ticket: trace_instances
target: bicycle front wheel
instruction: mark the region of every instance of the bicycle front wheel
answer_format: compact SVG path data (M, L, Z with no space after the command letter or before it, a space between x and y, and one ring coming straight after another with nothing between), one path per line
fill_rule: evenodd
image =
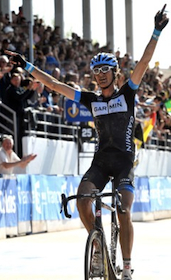
M106 246L104 243L104 241L103 234L100 232L96 230L92 230L89 235L87 240L85 252L85 280L96 279L106 280L110 280L111 279L110 276L108 257ZM99 246L100 248L102 257L101 262L101 270L98 272L93 271L92 262L93 257L95 249L95 244Z

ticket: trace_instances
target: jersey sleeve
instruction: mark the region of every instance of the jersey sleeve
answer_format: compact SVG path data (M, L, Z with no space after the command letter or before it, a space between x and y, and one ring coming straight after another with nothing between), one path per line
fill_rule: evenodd
M80 102L81 95L81 91L75 90L75 94L74 99L75 102Z
M139 86L139 85L133 83L131 79L129 79L128 82L129 87L134 90L137 90Z
M92 92L88 92L82 91L81 94L80 103L83 104L92 114L91 102L95 100L96 99L96 95Z

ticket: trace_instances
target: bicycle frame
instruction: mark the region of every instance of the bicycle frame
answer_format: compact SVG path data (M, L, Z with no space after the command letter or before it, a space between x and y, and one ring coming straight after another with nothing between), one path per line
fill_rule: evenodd
M112 181L112 193L114 194L116 194L111 196L111 206L107 205L101 201L101 197L97 197L96 199L95 208L95 224L94 228L101 231L103 236L103 240L105 238L102 223L102 207L108 209L110 212L111 210L111 224L110 249L109 248L110 253L110 257L115 273L116 271L119 275L121 273L121 269L118 267L116 267L116 257L118 240L120 228L118 221L117 214L117 205L119 205L121 214L122 213L125 213L125 211L121 209L120 195L118 191L115 189L114 185L114 181ZM95 192L97 191L95 190L94 190Z

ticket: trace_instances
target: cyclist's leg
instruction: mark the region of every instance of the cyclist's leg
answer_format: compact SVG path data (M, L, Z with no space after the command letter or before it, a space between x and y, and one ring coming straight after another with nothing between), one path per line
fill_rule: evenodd
M88 232L90 232L93 228L94 220L94 216L92 210L92 203L91 199L87 198L85 199L78 199L77 202L77 207L79 214L81 220ZM86 182L85 183L84 181L80 183L78 190L78 194L83 194L90 193L93 191L91 190L96 188L94 184L88 181Z
M108 180L107 176L104 175L104 173L103 169L99 166L93 163L88 171L84 175L78 188L78 194L82 194L91 193L93 189L99 189L99 191L102 191L106 184ZM80 218L88 232L90 232L93 227L94 221L94 216L92 210L92 200L87 198L85 199L78 199L77 202L77 207L80 217Z
M122 196L122 205L126 212L125 214L120 214L118 211L118 216L120 224L120 241L123 259L123 268L122 279L125 279L123 275L128 275L128 279L132 279L131 276L131 256L133 244L133 226L131 218L131 207L133 202L134 194L134 187L132 183L133 177L133 170L129 168L129 164L125 164L125 168L123 172L121 172L117 179L119 179L117 186L118 186L118 189Z
M120 240L123 258L124 259L131 259L131 255L133 243L133 227L131 219L131 208L133 200L134 195L133 194L131 191L124 189L118 191L122 194L122 201L123 209L127 211L125 212L127 213L123 214L118 213L118 216L120 224Z

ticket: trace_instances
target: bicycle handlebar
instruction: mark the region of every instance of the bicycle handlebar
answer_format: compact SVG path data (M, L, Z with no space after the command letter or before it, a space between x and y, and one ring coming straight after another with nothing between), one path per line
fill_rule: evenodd
M96 193L86 194L74 195L67 197L66 196L63 192L63 194L61 194L62 203L61 201L61 208L60 213L62 213L62 209L64 209L64 213L67 218L71 218L72 217L68 212L67 205L70 200L75 199L88 198L92 198L94 199L98 197L102 197L115 196L116 198L116 204L118 207L120 213L123 214L126 212L126 211L122 209L121 199L121 195L116 189L114 193L110 192L111 193Z
M71 218L71 216L68 212L67 207L67 202L68 202L66 197L65 194L61 194L62 203L61 204L61 209L60 213L62 213L62 208L64 208L64 213L67 218Z

